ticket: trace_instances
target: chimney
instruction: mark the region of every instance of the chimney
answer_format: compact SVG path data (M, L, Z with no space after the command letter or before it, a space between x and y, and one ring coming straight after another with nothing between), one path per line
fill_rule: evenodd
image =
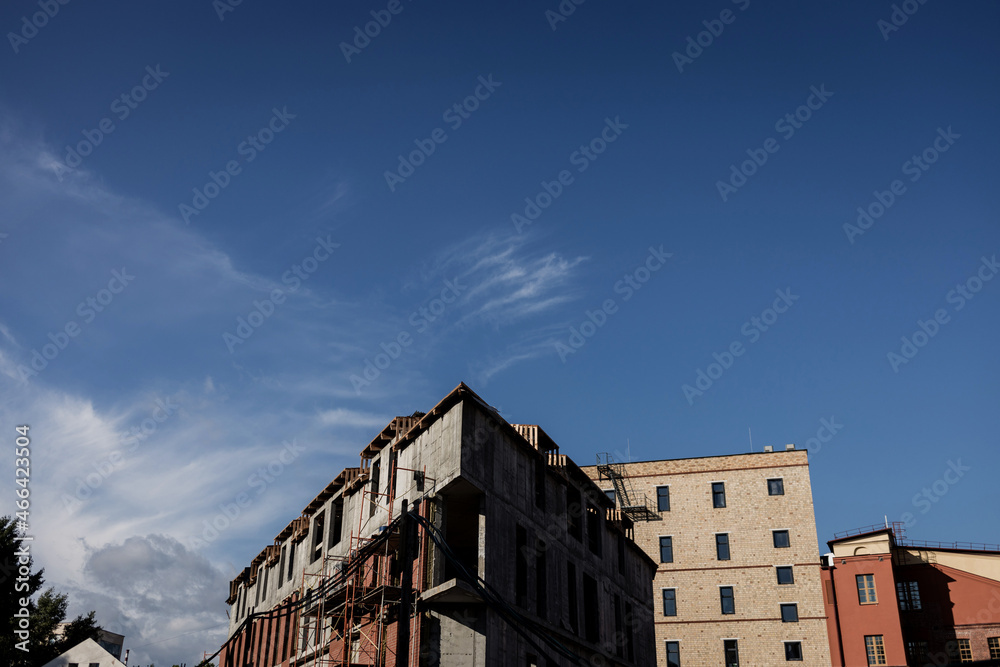
M786 444L786 451L793 450L795 450L795 446L794 443L790 443L792 444Z
M773 446L771 445L765 445L763 449L764 453L769 453L773 452Z

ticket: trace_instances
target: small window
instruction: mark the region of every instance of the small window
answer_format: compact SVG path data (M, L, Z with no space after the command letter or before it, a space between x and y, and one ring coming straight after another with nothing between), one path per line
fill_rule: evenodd
M767 479L768 492L770 496L784 495L783 478Z
M856 575L856 579L858 591L859 604L873 604L877 603L877 599L873 574L865 574L861 575Z
M722 561L726 561L730 560L730 556L729 535L724 533L715 535L716 540L717 560Z
M89 667L101 667L100 664L101 663L93 662L91 663L89 663Z
M785 642L785 661L802 661L802 651L801 642L796 641L794 642Z
M913 581L906 582L897 582L896 584L899 607L901 611L919 610L922 608L919 594L918 583Z
M670 501L669 486L660 486L656 487L658 512L670 511Z
M780 604L781 618L783 622L787 623L792 622L798 622L797 604L793 603Z
M716 482L712 484L712 488L713 508L726 508L726 503L725 486L724 482Z
M967 662L972 662L973 658L969 639L958 639L958 645L960 662L964 663Z
M672 537L668 536L662 536L659 538L660 554L660 562L665 563L673 563Z
M605 489L604 492L605 494L613 504L616 503L616 494L614 489Z
M738 641L734 639L724 640L724 645L725 667L739 667Z
M734 591L732 586L724 586L720 588L721 614L735 614Z
M873 636L865 636L865 640L867 659L868 666L879 665L887 665L882 634Z
M990 652L990 659L1000 659L1000 637L991 637L987 639L988 643L988 648ZM926 644L924 641L925 647L925 653L926 651Z
M790 584L794 584L793 566L780 566L776 567L777 577L777 583L783 585Z
M925 641L907 641L907 654L911 662L923 665L928 661L927 650L929 644ZM999 653L996 657L1000 657Z
M773 538L773 544L775 548L786 548L790 547L789 530L772 530Z
M679 648L680 642L676 641L667 641L666 645L667 667L680 667Z
M670 588L662 590L663 600L663 616L677 616L676 605L676 589Z

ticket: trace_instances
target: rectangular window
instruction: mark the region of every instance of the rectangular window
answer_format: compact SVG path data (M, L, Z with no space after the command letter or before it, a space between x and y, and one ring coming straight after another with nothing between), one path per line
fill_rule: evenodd
M626 641L626 656L629 662L635 662L635 642L634 631L635 619L633 607L631 603L625 601Z
M776 567L777 577L777 583L781 585L794 584L793 566L780 566Z
M724 640L724 645L725 667L739 667L738 641L734 639Z
M990 659L1000 659L1000 637L991 637L987 640L990 653Z
M289 553L287 573L287 579L291 582L292 580L294 568L296 546L296 542L291 542L289 549Z
M881 635L865 636L865 641L867 657L867 663L869 666L878 665L887 665L882 634Z
M522 525L516 525L515 537L516 549L515 560L516 564L515 581L515 604L523 608L526 604L527 588L528 567L526 551L527 545L527 531Z
M785 642L785 661L799 661L803 660L801 642L795 641L793 642Z
M285 557L286 551L286 547L282 546L281 548L279 561L278 566L278 580L277 585L280 590L283 582Z
M957 639L958 645L960 662L972 662L973 658L969 639Z
M795 603L780 604L780 609L782 622L788 623L791 622L798 622L797 604Z
M724 561L730 560L729 535L724 533L715 535L716 541L717 560Z
M773 544L775 548L786 548L790 547L789 530L772 530L773 540Z
M614 489L605 489L604 492L611 502L614 503L616 502L616 494Z
M662 536L659 538L660 554L660 562L665 563L673 563L672 537L668 536Z
M624 645L620 640L623 636L623 630L624 628L622 606L620 595L615 594L613 598L613 608L615 627L615 648L617 657L624 658Z
M318 514L314 520L313 527L313 538L312 542L313 550L312 556L310 562L314 562L322 555L323 546L325 519L325 511Z
M579 633L578 616L578 600L576 570L575 565L571 562L567 562L567 610L571 629L575 633Z
M915 610L919 610L922 608L919 594L918 583L913 581L896 582L898 602L900 610L904 611Z
M617 537L617 543L618 571L620 574L624 574L626 569L625 565L626 553L625 537L620 534Z
M725 508L726 504L725 487L724 482L716 482L712 484L712 488L713 508Z
M663 603L663 616L677 616L676 607L676 589L672 588L662 589Z
M877 603L877 599L873 574L865 574L861 575L856 575L859 603L862 604L873 604Z
M907 654L911 662L921 665L921 667L928 661L927 652L928 643L925 641L907 641Z
M546 460L543 453L543 458L535 459L534 464L534 474L535 500L536 508L541 509L545 509L546 499Z
M582 542L582 514L583 508L582 503L581 492L574 487L568 486L566 492L567 529L569 534L577 540Z
M333 519L329 534L328 548L332 548L340 542L343 530L343 512L344 502L342 497L333 503L332 509Z
M587 574L583 574L583 604L586 611L584 629L585 639L591 642L600 643L600 626L599 624L600 616L597 612L599 607L598 598L598 588L596 580Z
M680 667L679 648L680 642L676 641L666 641L666 647L667 667Z
M547 583L548 579L547 574L546 549L544 544L540 544L535 559L536 595L536 612L539 617L544 619L547 618Z
M656 488L658 512L670 511L670 501L669 486L658 486Z
M370 475L370 506L369 517L374 516L378 506L378 498L380 490L380 460L376 460L371 464Z
M733 587L729 586L724 586L719 588L720 592L721 612L723 614L735 614L734 591Z
M602 554L602 525L601 514L595 506L587 505L587 528L588 546L591 552L600 557Z
M775 478L767 480L768 492L770 496L780 495L784 495L783 478Z

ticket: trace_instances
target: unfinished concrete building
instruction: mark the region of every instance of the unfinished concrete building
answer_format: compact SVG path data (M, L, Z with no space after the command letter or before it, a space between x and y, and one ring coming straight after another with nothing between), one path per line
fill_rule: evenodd
M362 450L360 467L344 469L230 584L230 635L219 654L219 667L426 665L430 666L569 665L647 666L656 664L652 619L652 581L657 564L632 541L633 524L537 425L511 425L463 383L427 413L396 418Z

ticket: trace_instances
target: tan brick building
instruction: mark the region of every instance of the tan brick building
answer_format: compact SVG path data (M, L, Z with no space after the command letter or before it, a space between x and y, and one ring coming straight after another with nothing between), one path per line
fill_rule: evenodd
M821 568L806 450L793 450L700 458L640 462L587 467L583 470L610 496L618 486L618 505L631 505L639 515L645 503L649 520L635 522L635 542L659 563L653 586L657 661L662 667L716 665L748 667L789 663L828 667L831 663L821 580ZM618 485L607 475L620 476Z

